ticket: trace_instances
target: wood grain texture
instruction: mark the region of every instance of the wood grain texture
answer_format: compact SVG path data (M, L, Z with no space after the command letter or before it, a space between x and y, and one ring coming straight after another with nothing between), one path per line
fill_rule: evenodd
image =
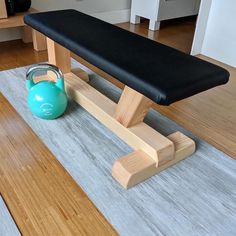
M23 26L22 29L22 41L25 43L29 43L33 41L32 34L32 28L28 26Z
M46 38L44 35L37 31L33 29L32 30L33 44L34 50L38 51L37 52L46 50L47 49L47 45Z
M4 97L0 93L0 138L1 142L0 157L0 191L6 202L19 228L23 235L93 235L97 234L102 235L117 235L113 229L74 181L71 177L56 160L51 153L30 128L16 112Z
M89 81L89 76L80 68L74 68L73 71L72 71L71 66L71 54L69 50L57 43L49 38L46 38L46 46L48 54L48 63L56 66L64 73L68 73L73 72L76 75L83 80L87 82ZM50 72L48 73L52 78L54 77L55 79L55 74ZM45 38L45 36L41 34L42 35L40 36Z
M37 63L45 61L47 61L47 56L45 52L46 51L38 52L34 51L32 43L26 44L21 41L23 40L12 40L14 41L5 42L1 42L0 45L0 71L23 66L30 65L33 61L33 63Z
M126 85L118 103L115 110L114 118L120 122L120 123L126 127L130 127L142 122L151 107L152 103L152 101L140 93L127 86Z
M175 152L174 159L167 162L157 167L155 161L147 155L143 151L139 150L135 151L132 153L118 159L113 166L112 171L113 176L121 185L127 189L132 187L139 183L168 168L182 160L186 158L191 156L195 151L195 142L186 136L179 132L176 132L166 137L174 143L175 148Z
M72 67L71 72L77 76L81 79L85 81L85 82L89 82L89 75L84 71L80 68L73 68Z
M27 68L20 68L15 70L0 72L0 79L0 89L31 127L44 142L66 169L115 228L120 235L154 236L158 235L179 236L201 236L218 235L231 236L236 234L236 197L235 193L236 185L236 166L235 161L213 147L194 136L170 120L151 109L146 117L145 122L166 136L178 130L197 141L197 151L193 156L162 172L139 185L127 191L122 189L110 175L112 166L117 157L126 155L132 151L127 145L74 102L70 102L67 112L62 118L48 122L35 118L29 111L26 102L25 73ZM117 102L121 93L117 88L88 71L91 79L90 84L103 93Z
M11 16L5 19L1 19L0 22L0 29L6 28L10 28L17 27L25 26L24 20L23 19L25 14L27 14L37 12L35 9L32 8L31 7L27 13L23 12L24 13L17 13L13 16Z
M5 0L0 0L0 20L6 18L7 18L7 12L5 2Z
M157 41L164 44L177 49L181 51L186 53L190 53L194 34L196 21L196 17L185 17L187 18L178 19L174 19L162 22L162 26L160 30L158 31L152 31L148 30L148 25L149 21L142 21L140 25L135 25L128 23L123 23L117 25L122 28L132 32L143 36L155 41Z
M48 55L48 59L49 63L57 66L63 73L67 73L71 72L71 68L70 51L52 40L48 38L46 38L47 44Z

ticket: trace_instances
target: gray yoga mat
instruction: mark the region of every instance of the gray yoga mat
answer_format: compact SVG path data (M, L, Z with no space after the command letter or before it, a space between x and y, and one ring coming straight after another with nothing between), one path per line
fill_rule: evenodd
M166 135L179 130L195 140L197 144L197 152L189 158L151 178L143 183L127 191L122 188L111 176L112 165L116 159L132 151L132 149L78 105L74 102L70 102L67 113L59 119L51 121L46 121L35 118L30 112L26 104L27 92L25 86L25 78L26 68L19 68L0 73L0 90L35 132L49 148L55 156L76 181L83 189L120 235L148 236L154 235L177 236L208 235L231 236L236 235L236 165L235 161L212 146L201 140L182 128L172 121L153 110L149 112L146 122L154 128ZM121 91L110 83L85 68L91 75L91 84L115 101L119 98Z
M0 236L19 236L21 235L15 223L10 214L6 205L1 196L0 197Z

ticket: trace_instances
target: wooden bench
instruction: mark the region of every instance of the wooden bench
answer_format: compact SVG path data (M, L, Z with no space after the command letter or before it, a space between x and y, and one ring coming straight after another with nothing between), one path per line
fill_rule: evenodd
M153 102L163 105L167 105L219 85L227 83L229 76L227 71L217 66L186 54L180 52L174 49L129 32L110 24L74 10L63 10L27 15L24 22L36 30L47 36L49 63L56 65L64 72L67 92L70 96L89 112L133 148L134 152L117 160L113 166L112 175L124 188L129 188L191 155L195 150L195 142L178 131L166 137L142 122ZM119 80L126 85L118 104L113 102L76 75L71 72L70 51L76 54Z

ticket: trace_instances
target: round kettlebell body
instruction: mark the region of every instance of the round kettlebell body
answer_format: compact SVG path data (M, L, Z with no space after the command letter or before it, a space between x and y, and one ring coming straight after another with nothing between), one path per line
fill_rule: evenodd
M27 75L28 81L27 79L28 97L28 105L32 113L36 116L40 118L50 120L55 119L61 116L66 110L68 101L67 96L65 92L64 85L64 80L62 74L59 69L54 66L46 64L42 64L30 69ZM42 71L42 70L46 71L50 70L56 72L58 78L56 82L48 81L43 81L36 83L33 82L33 75L37 71Z

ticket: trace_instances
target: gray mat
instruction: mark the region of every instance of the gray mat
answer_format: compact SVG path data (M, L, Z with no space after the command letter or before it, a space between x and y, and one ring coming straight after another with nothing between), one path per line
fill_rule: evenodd
M8 210L7 207L4 202L1 196L0 197L0 236L19 236L21 235L17 227Z
M122 188L111 176L111 169L114 162L117 158L131 152L131 148L74 102L70 102L67 112L62 118L52 121L43 121L32 116L28 109L26 102L27 92L25 86L25 77L26 67L0 72L0 90L35 132L44 142L104 215L108 220L121 235L138 235L143 236L156 235L175 236L210 235L229 236L236 235L236 161L199 139L155 111L151 110L148 115L146 122L166 135L178 130L193 138L197 143L198 148L196 153L191 157L151 178L145 182L127 191ZM91 84L114 100L118 99L120 95L120 90L95 74L91 74Z

